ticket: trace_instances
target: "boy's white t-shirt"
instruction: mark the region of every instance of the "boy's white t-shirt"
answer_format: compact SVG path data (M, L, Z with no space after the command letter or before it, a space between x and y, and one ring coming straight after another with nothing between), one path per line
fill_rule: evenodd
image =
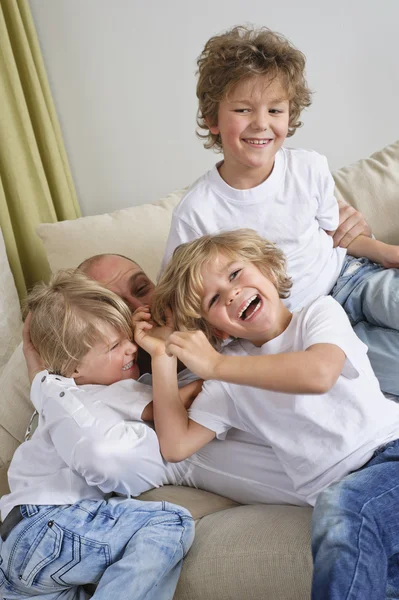
M15 505L27 504L56 505L72 504L85 499L103 499L106 493L115 491L125 495L137 495L153 487L169 483L178 484L178 471L175 466L164 462L160 452L158 439L154 430L140 420L144 408L152 399L152 388L133 379L121 381L109 386L97 385L77 386L74 380L43 371L34 378L31 389L31 400L39 414L39 426L30 440L20 445L14 454L8 473L9 484L11 493L2 497L0 503L2 521Z
M363 465L379 446L399 437L399 405L385 398L381 391L368 359L366 346L357 338L342 307L332 297L322 297L306 308L294 313L288 328L279 336L259 348L244 340L237 340L224 348L223 353L236 356L255 355L264 355L305 350L314 344L323 343L334 344L345 352L346 360L341 374L332 389L327 393L320 395L300 395L280 393L216 381L205 382L202 392L198 395L189 411L190 418L213 431L222 439L229 427L242 429L259 437L272 447L294 485L295 491L311 504L325 487Z
M276 244L284 253L287 259L287 272L294 282L290 297L283 302L291 309L297 309L330 292L339 275L346 253L345 249L333 247L332 237L325 232L338 228L339 216L338 204L334 196L334 183L325 157L315 152L298 149L281 148L276 155L273 171L266 181L254 188L246 190L238 190L229 186L221 177L216 166L193 184L174 211L163 261L162 271L178 245L206 234L241 228L253 228L263 237Z
M120 381L110 386L98 385L77 386L73 379L65 378L43 371L36 376L32 384L31 399L39 414L39 424L31 439L21 444L14 454L8 473L11 492L0 499L1 517L3 521L14 506L24 504L40 504L57 505L72 504L84 499L101 500L110 492L114 491L127 496L136 496L152 488L168 484L197 487L223 495L243 503L306 504L302 497L295 493L292 483L282 467L273 450L258 439L232 430L225 441L213 440L190 458L175 464L166 462L161 455L157 436L150 424L141 421L142 411L152 399L152 387L131 379ZM193 380L193 375L187 372L179 376L179 381Z

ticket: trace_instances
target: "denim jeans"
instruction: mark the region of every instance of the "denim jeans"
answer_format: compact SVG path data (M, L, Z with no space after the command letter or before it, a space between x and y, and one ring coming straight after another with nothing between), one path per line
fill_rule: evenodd
M383 391L399 396L399 269L387 269L364 258L359 259L347 256L339 277L331 292L332 296L343 306L357 335L369 348L368 355L372 366Z
M399 439L376 451L370 461L357 471L350 474L321 493L317 500L313 514L312 531L312 547L314 566L312 600L389 600L399 599Z
M183 508L164 502L147 502L123 498L112 498L107 501L82 501L73 505L57 506L22 505L21 510L24 519L14 527L4 543L0 540L0 597L9 600L39 597L46 600L83 600L90 597L82 586L86 584L98 584L93 597L99 600L172 600L184 557L191 545L194 535L194 523L190 514Z

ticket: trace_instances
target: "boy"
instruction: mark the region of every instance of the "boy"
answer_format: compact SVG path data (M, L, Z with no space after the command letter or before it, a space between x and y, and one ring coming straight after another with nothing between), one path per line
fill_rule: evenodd
M178 328L203 330L175 332L168 339L166 347L153 362L154 384L153 390L154 416L162 453L169 460L181 460L216 436L222 438L230 427L236 427L262 438L270 444L293 483L295 491L308 502L316 505L313 537L314 571L313 600L338 599L381 600L386 598L388 573L393 597L398 597L398 567L396 557L399 528L397 479L399 475L399 405L383 397L367 356L367 349L354 333L342 308L332 297L321 297L305 308L292 314L280 299L287 297L291 283L286 274L284 257L278 249L251 230L239 230L201 238L176 249L155 293L152 310L153 317L159 321L167 308L171 307ZM177 397L176 376L167 365L166 352L177 357L199 376L207 380L187 413ZM207 340L227 336L238 338L218 353ZM140 342L147 325L135 337ZM157 386L162 377L163 388Z
M138 378L136 359L137 346L131 342L131 317L129 309L120 298L80 273L60 273L47 285L37 286L28 299L32 315L30 328L32 340L48 370L36 373L38 364L31 360L28 369L32 382L31 399L39 413L39 426L31 440L24 443L16 450L8 473L11 493L1 498L0 581L1 598L16 598L88 598L83 585L98 584L93 598L173 599L183 559L193 541L194 525L191 516L185 509L167 503L143 502L129 498L130 494L148 490L148 480L155 479L159 484L168 480L155 433L142 423L130 423L128 428L117 412L129 413L130 419L138 419L151 399L151 389L135 381L133 403L130 381ZM116 446L119 450L119 458L122 463L125 456L136 459L126 466L125 480L113 482L104 465ZM106 385L111 397L113 384L120 381L118 398L110 399L110 408L102 402L101 391ZM108 497L111 491L121 492L119 497Z
M286 304L291 309L302 308L320 296L330 294L342 304L358 336L369 348L369 356L383 391L399 395L399 271L383 267L399 267L399 249L360 236L347 249L352 256L347 258L345 248L334 247L331 233L338 228L338 207L334 194L334 184L325 157L305 150L282 148L283 143L301 124L299 120L301 111L310 105L310 92L304 76L305 57L283 37L264 28L256 29L237 27L208 41L198 61L199 71L197 94L199 101L198 124L205 132L206 146L223 152L225 158L192 186L174 212L164 259L164 266L177 246L205 234L247 226L276 244L287 256L288 272L293 281L292 292Z

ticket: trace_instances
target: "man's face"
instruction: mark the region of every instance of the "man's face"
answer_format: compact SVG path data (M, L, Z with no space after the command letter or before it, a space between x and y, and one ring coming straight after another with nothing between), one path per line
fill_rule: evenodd
M130 307L134 311L139 307L145 305L151 305L153 293L155 288L154 284L150 280L138 265L129 259L115 255L106 255L98 261L86 272L88 276L96 280L107 288L121 297Z

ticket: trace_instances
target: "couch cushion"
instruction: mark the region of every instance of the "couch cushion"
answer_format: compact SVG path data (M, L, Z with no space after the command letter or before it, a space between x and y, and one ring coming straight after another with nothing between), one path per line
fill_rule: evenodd
M20 307L18 296L14 280L9 265L2 233L0 228L0 305L2 309L0 312L0 374L21 339L21 331L22 323Z
M151 490L140 495L138 499L148 501L166 501L171 503L180 505L188 509L192 515L194 519L198 519L210 514L239 505L234 501L212 493L207 491L181 486L174 486L168 485L163 487Z
M376 238L389 243L399 244L399 140L394 143L375 153L369 158L360 160L350 166L341 168L333 174L336 185L336 197L343 199L362 212L370 225Z
M137 206L102 215L84 217L74 220L48 224L42 224L37 227L37 232L43 243L46 251L51 270L55 272L60 269L76 267L85 259L96 254L105 253L112 253L121 254L133 259L141 266L151 279L155 281L160 265L170 226L172 211L182 197L184 189L173 193L156 203Z
M311 518L311 509L302 507L254 505L237 507L204 517L196 524L196 537L193 545L185 560L174 600L229 600L233 599L246 600L309 600L311 583L312 565L310 546Z
M173 209L178 203L185 190L178 190L157 203L138 206L102 215L85 217L71 221L38 225L37 232L44 245L52 271L68 267L75 267L86 258L98 253L116 253L123 254L137 261L153 280L156 279L168 233ZM399 140L368 158L359 161L350 166L342 168L333 173L336 184L336 196L342 198L363 212L378 239L399 244L399 228L397 222L399 202Z
M30 401L30 388L26 365L22 350L22 343L16 349L5 367L0 377L0 388L1 392L0 403L0 465L9 461L18 445L23 441L26 429L34 410L33 406Z

